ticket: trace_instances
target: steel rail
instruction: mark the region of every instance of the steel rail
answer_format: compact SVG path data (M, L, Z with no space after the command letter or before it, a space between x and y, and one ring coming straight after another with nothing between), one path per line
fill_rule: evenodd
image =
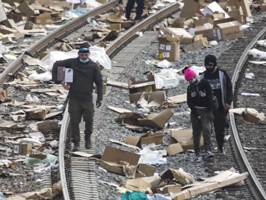
M65 134L66 130L68 130L68 126L70 118L69 119L68 108L68 103L66 107L66 112L64 112L63 118L60 131L59 148L58 157L59 155L59 170L62 186L62 190L64 198L64 200L68 200L70 199L68 191L68 189L66 181L65 166L64 158L65 148L65 143L67 134Z
M246 171L248 171L250 175L247 181L255 198L259 200L266 199L266 193L264 189L262 187L251 166L246 156L241 143L236 126L235 122L235 118L233 113L229 113L231 127L233 143L235 149L236 149L235 153L239 156L236 156L239 160L240 163L244 163L245 164L240 166L241 170ZM266 28L264 28L252 41L247 47L240 58L237 64L232 79L232 84L234 89L236 85L236 84L239 79L239 74L248 58L248 54L250 49L255 46L258 40L266 35ZM236 95L238 94L233 94ZM233 109L233 104L232 107Z
M39 53L46 50L48 47L54 45L57 41L63 37L65 37L74 31L83 26L87 23L87 18L98 15L99 14L107 11L113 8L118 2L118 0L113 0L109 2L100 6L69 22L65 24L61 27L50 33L50 34L43 38L32 46L25 52L20 55L0 76L0 86L1 86L5 83L8 78L10 74L12 75L23 66L23 58L25 54L28 54L32 56L36 56Z

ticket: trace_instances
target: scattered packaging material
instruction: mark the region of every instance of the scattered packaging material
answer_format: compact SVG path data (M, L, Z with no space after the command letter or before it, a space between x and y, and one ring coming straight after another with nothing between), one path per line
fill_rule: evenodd
M126 137L125 142L131 145L137 146L141 148L142 148L142 145L146 144L153 144L153 143L157 145L159 144L163 144L163 138L164 134L165 133L161 132L156 133L148 132L147 133L141 136L142 137L138 137L130 136L130 135Z
M171 137L169 141L170 146L171 144L180 143L184 151L186 151L190 149L194 149L193 143L193 139L192 130L180 130L172 129L170 130L171 134ZM201 136L200 142L200 146L203 146L203 139Z

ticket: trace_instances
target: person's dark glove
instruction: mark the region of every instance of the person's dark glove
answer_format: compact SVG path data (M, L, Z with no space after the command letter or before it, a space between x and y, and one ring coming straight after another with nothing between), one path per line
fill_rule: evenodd
M96 103L96 108L99 108L100 107L102 103L101 104L101 100L97 100Z

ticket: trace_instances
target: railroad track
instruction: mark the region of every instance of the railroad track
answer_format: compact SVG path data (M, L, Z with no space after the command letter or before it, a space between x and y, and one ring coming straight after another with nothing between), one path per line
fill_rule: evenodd
M60 133L59 160L60 170L60 177L62 181L64 200L73 199L98 199L98 196L95 177L95 163L86 159L72 157L70 156L71 145L69 135L69 117L68 112L65 112L63 118ZM112 1L98 8L93 10L58 29L31 47L28 51L23 54L2 73L0 77L0 84L5 88L9 87L8 82L13 80L14 76L25 68L25 64L23 62L23 56L27 54L33 57L37 57L41 53L58 42L58 39L62 39L87 24L86 18L94 16L112 9L119 1ZM230 145L227 145L227 152L233 152L232 155L228 155L228 156L232 163L231 164L241 171L249 171L250 175L251 175L243 188L244 192L243 196L238 194L239 198L250 199L265 199L265 193L255 175L260 175L251 170L257 169L256 164L252 167L248 161L247 156L243 150L241 143L244 137L240 135L241 141L239 139L238 133L245 132L248 128L247 126L240 124L237 120L235 124L234 115L230 114L231 126L232 129ZM166 17L178 11L178 6L174 3L172 6L168 7L149 17L130 29L124 34L111 43L106 49L107 54L112 58L115 55L127 44L134 39L136 32L146 29L157 23ZM246 50L240 59L235 70L230 70L230 74L233 78L233 82L236 86L234 98L234 107L238 107L241 103L238 105L237 101L240 86L243 76L238 77L238 74L242 74L248 67L244 66L244 62L247 66L245 54L248 50ZM229 166L226 163L222 166L211 163L206 163L207 170L224 169ZM254 46L255 40L264 37L265 30L263 29L261 34L255 38L249 48ZM251 131L260 129L265 130L261 127L251 125ZM100 110L97 110L95 118L100 116ZM259 178L261 183L264 180L263 175ZM93 149L85 152L94 154ZM221 191L221 197L225 199L228 198L224 196ZM217 156L218 159L225 160L224 158ZM228 56L228 55L223 55L218 59ZM95 123L93 128L97 128L97 124ZM95 134L91 140L95 141ZM236 61L236 57L232 58ZM242 44L243 47L247 44ZM233 51L236 51L236 47Z

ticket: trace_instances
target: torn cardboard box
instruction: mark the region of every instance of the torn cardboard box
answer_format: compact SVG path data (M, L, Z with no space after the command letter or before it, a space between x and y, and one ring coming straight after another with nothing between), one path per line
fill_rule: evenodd
M161 180L159 176L153 176L149 177L139 178L128 180L120 186L129 190L134 191L146 193L152 194L153 193L152 190L156 190L156 189L159 185Z
M170 145L169 145L166 150L167 150L168 155L170 156L175 155L184 151L180 143L175 143Z
M145 118L141 115L137 113L124 113L119 116L116 120L117 123L120 123L124 125L128 128L135 129L140 129L145 127L152 128L157 128L162 129L165 127L164 126L172 116L173 115L173 111L171 109L167 109L159 113L153 113L146 116L146 118Z
M58 124L58 121L43 121L45 122L41 122L37 124L38 128L39 131L44 134L48 134L54 132L59 132L60 128Z
M132 93L143 92L152 92L156 90L155 85L154 76L152 75L148 75L147 78L147 80L136 81L135 78L130 78L128 82L129 93L132 94Z
M185 173L181 167L179 170L174 169L170 169L166 170L160 174L161 179L166 180L164 179L171 180L175 179L177 182L183 184L181 185L185 185L193 183L195 181L194 177L190 174L186 172Z
M171 144L180 143L184 151L186 151L190 149L194 149L193 142L193 137L192 130L181 130L171 129L170 132L171 132L171 136L169 142L170 146ZM200 146L203 146L203 139L201 136L200 142Z
M150 107L155 106L159 107L165 100L166 102L166 96L165 91L154 91L156 92L152 92L146 93L147 92L134 93L129 95L130 103L140 104L141 107ZM142 105L141 102L142 102L141 100L142 98L145 102L143 103L146 105Z
M131 145L137 146L141 148L142 148L142 145L147 144L153 144L153 143L157 145L159 144L163 144L163 139L164 133L162 132L157 133L147 132L147 133L140 137L138 137L130 136L130 135L125 138L125 143L127 143Z
M102 157L100 161L100 166L109 171L112 172L123 175L125 175L124 171L123 170L123 164L119 164L119 162L123 161L128 163L129 165L134 166L135 166L135 171L133 172L136 172L137 165L140 157L140 155L126 151L121 150L110 146L106 146L105 150Z
M168 121L173 115L173 110L169 109L165 109L165 110L159 113L153 113L146 116L146 118L142 119L138 119L138 123L142 126L145 127L156 128L163 129L165 125Z

